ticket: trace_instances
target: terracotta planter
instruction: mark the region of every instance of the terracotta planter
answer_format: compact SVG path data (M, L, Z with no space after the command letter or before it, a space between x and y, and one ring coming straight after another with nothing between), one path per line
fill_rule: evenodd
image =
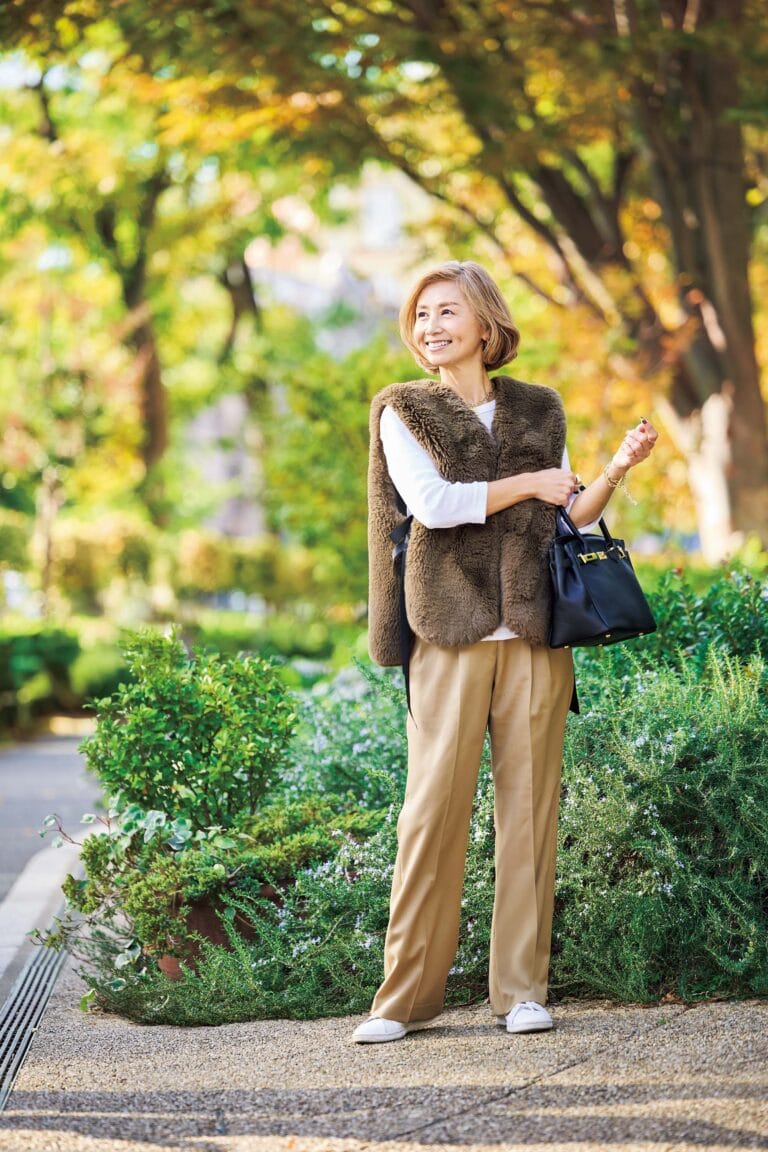
M217 946L230 950L231 946L227 935L219 917L223 907L213 898L206 897L190 904L186 918L186 926L189 933L196 935ZM162 972L171 980L179 980L181 976L181 962L194 969L201 952L201 943L193 939L186 944L184 957L179 957L166 954L159 957L157 963ZM234 923L239 935L246 940L254 939L253 926L240 913L236 913ZM258 894L279 904L279 895L273 886L264 884Z

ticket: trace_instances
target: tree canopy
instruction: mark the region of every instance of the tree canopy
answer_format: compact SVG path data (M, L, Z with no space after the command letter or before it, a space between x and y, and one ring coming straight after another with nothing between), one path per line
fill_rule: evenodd
M5 346L6 362L34 378L38 342L56 326L44 319L46 289L61 317L81 310L88 342L65 337L48 357L49 390L107 377L82 411L98 430L77 433L90 452L103 452L111 434L155 519L161 521L177 498L168 459L169 421L259 372L235 332L250 307L242 276L242 249L253 234L276 238L283 227L271 204L288 190L329 213L326 196L334 181L371 159L396 166L434 198L436 253L486 254L505 281L514 276L540 304L589 395L573 395L577 422L602 426L605 396L617 385L658 389L667 430L686 459L705 550L716 559L738 533L754 531L768 542L768 447L754 321L766 270L768 23L758 0L581 0L577 5L560 0L306 0L295 7L269 0L251 6L229 0L170 0L150 11L137 0L18 0L0 13L0 34L24 80L4 95L4 119L13 124L0 196L14 239L2 256L15 289L9 309L18 347ZM601 343L601 353L589 356L587 340ZM59 440L58 424L44 434Z

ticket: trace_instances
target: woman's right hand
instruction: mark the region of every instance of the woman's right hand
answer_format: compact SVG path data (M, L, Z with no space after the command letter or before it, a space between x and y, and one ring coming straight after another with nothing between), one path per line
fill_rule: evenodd
M580 488L578 477L572 471L560 468L553 468L535 472L521 473L497 480L488 482L486 515L490 515L529 499L537 499L548 504L566 506L572 494Z
M531 473L533 497L551 505L566 506L572 495L579 490L580 482L575 473L569 470L560 468L553 468Z

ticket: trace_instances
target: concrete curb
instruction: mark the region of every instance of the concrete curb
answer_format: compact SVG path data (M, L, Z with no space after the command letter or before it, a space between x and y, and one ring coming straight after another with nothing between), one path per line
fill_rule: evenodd
M68 874L75 873L78 867L80 846L65 843L58 850L46 846L31 858L0 905L0 979L11 966L33 930L47 928L62 899L61 886Z

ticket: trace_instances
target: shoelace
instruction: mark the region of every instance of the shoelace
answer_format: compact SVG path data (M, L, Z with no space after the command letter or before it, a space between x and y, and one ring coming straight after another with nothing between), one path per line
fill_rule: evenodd
M536 1002L530 1001L520 1002L513 1008L513 1019L521 1009L541 1010L541 1006Z

